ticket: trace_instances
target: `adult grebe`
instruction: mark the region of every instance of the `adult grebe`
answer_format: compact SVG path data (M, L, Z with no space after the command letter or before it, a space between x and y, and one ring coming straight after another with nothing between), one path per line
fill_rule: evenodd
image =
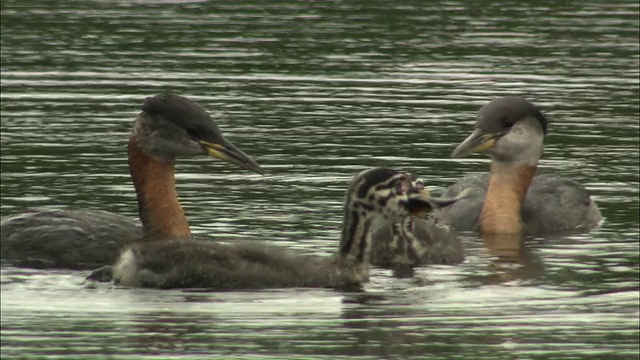
M1 230L2 259L15 265L45 268L91 269L113 263L118 257L123 246L133 240L142 237L149 242L169 238L190 239L189 224L179 203L175 187L174 166L177 157L201 155L207 155L236 164L246 169L262 174L262 170L257 163L227 140L223 136L208 113L189 99L173 94L160 94L146 99L134 124L128 147L129 168L137 195L139 213L142 224L142 231L136 223L123 216L102 211L84 210L36 211L2 219Z
M296 254L279 247L253 242L239 242L228 244L211 241L143 241L134 243L124 251L114 266L101 268L93 272L88 279L101 280L112 280L117 284L131 287L172 288L206 288L216 290L228 290L297 287L321 287L346 288L359 287L368 280L372 221L375 216L381 216L390 222L408 216L419 216L432 210L453 203L456 199L432 199L422 186L414 186L409 175L386 168L375 168L362 172L354 177L345 199L342 235L338 251L334 256L316 256Z
M448 188L445 196L453 196L466 189L472 190L470 195L443 211L443 216L459 230L478 230L484 233L519 233L537 235L570 231L585 231L597 226L602 219L600 211L585 188L571 180L557 175L543 174L534 176L540 156L544 137L547 131L547 119L533 104L520 97L508 97L494 100L479 109L475 131L453 151L452 157L462 157L475 152L487 152L492 158L490 174L467 176Z

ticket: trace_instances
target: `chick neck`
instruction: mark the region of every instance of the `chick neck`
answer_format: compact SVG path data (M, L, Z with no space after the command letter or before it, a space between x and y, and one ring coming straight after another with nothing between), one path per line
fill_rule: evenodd
M345 210L342 235L340 243L340 247L336 255L336 262L338 277L346 284L360 284L368 281L369 277L369 266L370 250L372 238L371 232L372 218L366 210L358 209L354 207L352 203L348 203Z

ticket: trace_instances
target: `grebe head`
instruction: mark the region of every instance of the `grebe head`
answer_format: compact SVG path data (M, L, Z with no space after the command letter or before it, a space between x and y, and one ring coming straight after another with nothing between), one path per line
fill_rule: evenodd
M479 110L475 130L452 152L452 157L463 157L475 152L487 152L494 160L507 163L520 163L535 166L539 160L543 139L547 131L547 121L544 115L532 104L523 98L515 97L507 97L494 100L484 106Z
M410 216L423 217L428 213L437 208L449 205L461 198L441 199L432 198L429 192L425 188L421 179L413 181L410 174L383 167L364 170L355 176L347 193L347 198L345 202L345 211L350 212L354 211L360 215L365 217L376 214L391 222L403 219Z
M142 106L142 112L138 117L135 124L133 135L142 150L157 161L164 162L173 162L176 157L200 155L207 155L236 164L248 170L263 174L261 167L251 158L224 137L209 114L202 108L191 100L175 94L165 93L146 98Z

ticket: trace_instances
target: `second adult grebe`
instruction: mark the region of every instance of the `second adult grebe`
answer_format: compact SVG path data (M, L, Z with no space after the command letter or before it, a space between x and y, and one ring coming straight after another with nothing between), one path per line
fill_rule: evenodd
M492 101L479 110L475 130L452 152L452 157L461 157L477 152L487 152L492 158L490 174L467 176L448 188L444 196L454 196L462 191L470 190L469 195L452 206L443 210L444 217L459 230L478 230L484 233L502 233L545 234L569 231L586 231L598 225L602 218L600 211L586 189L575 181L558 175L548 174L535 175L548 125L547 119L533 104L520 97L506 97Z

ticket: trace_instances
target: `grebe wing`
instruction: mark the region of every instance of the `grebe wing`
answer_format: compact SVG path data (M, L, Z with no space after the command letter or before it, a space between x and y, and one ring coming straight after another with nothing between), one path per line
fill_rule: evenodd
M120 251L125 244L142 236L142 228L133 220L121 215L99 210L35 210L17 215L4 217L0 223L0 239L3 261L13 265L43 268L92 269L102 265L111 264L118 258Z
M244 241L227 244L214 241L198 240L185 241L177 240L150 242L135 242L124 253L113 269L113 276L116 283L126 286L161 288L203 288L223 290L298 287L330 287L335 286L330 256L322 257L300 255L280 247L258 242ZM89 278L104 281L102 268Z
M418 259L416 265L445 264L454 264L461 263L464 259L464 253L462 244L456 233L442 217L438 212L435 212L426 219L414 219L413 233L421 246L428 249L426 253ZM373 235L371 251L371 263L378 266L387 267L394 266L394 253L389 249L389 245L393 239L391 225L386 224L375 231Z
M447 207L443 208L440 212L442 219L450 224L458 231L468 231L477 230L479 218L487 191L489 178L489 173L467 175L454 184L448 187L443 196L448 198L459 196L462 192L471 190L467 196L459 200L455 203Z
M414 233L418 239L424 242L423 246L429 249L422 260L424 264L457 264L464 261L464 251L462 243L450 224L443 218L441 212L444 208L439 211L435 212L427 219L414 219Z
M566 177L550 174L539 174L534 177L527 193L521 212L522 219L527 228L527 233L535 235L536 234L574 230L583 230L590 229L598 225L602 219L600 211L587 190L579 183Z

